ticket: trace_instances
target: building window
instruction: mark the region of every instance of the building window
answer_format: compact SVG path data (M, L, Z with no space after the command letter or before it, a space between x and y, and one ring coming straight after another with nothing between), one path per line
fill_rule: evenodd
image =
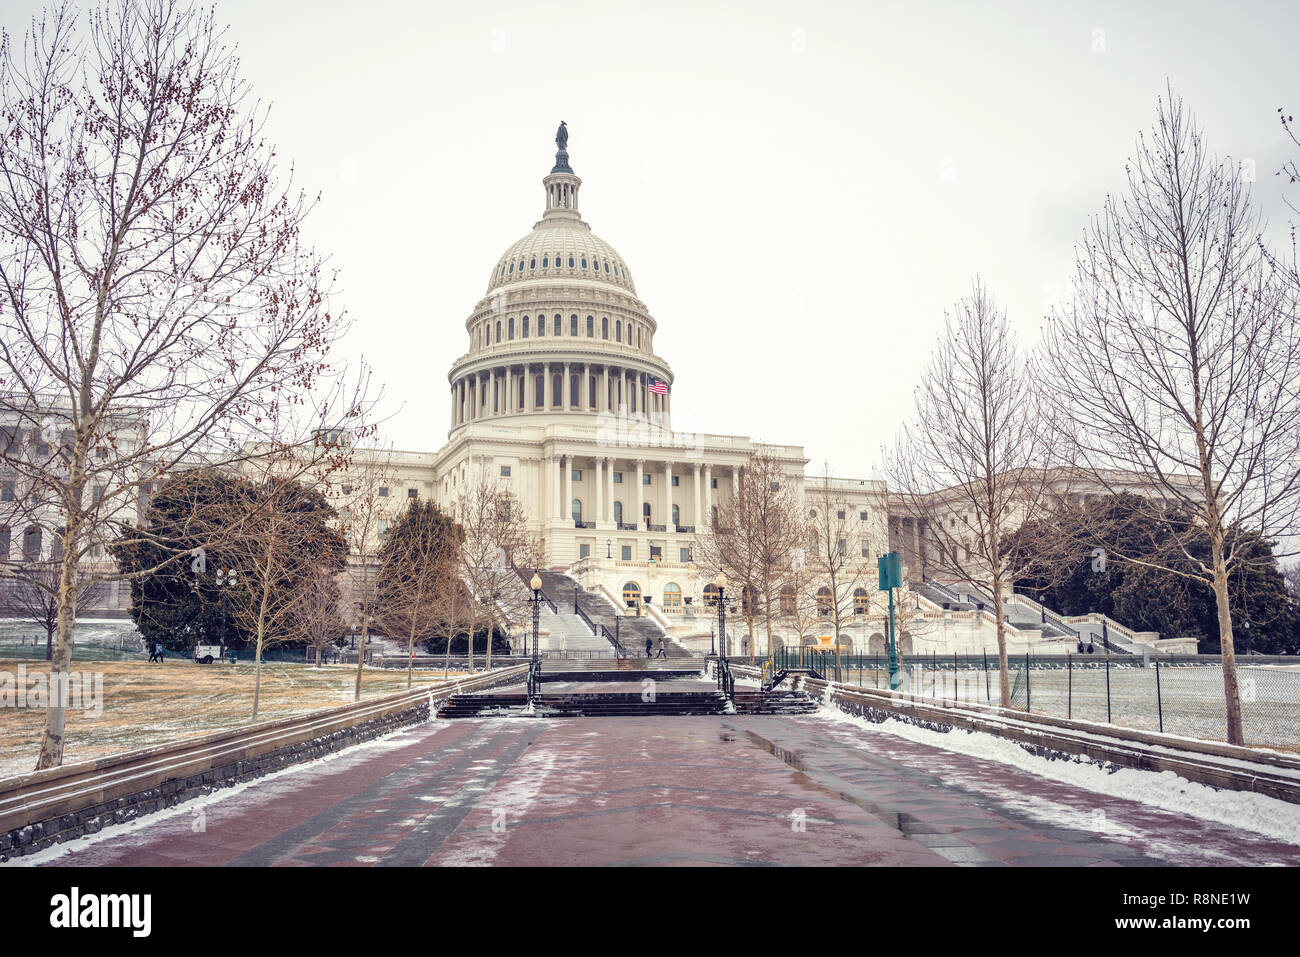
M621 320L616 320L615 327L615 336L616 342L622 342L622 324Z
M679 548L679 559L681 563L689 563L693 560L692 558L691 549L687 547Z
M544 377L538 374L535 378L535 407L544 407Z
M630 561L632 557L632 547L628 545L621 545L621 560L626 561Z
M816 594L816 609L819 617L829 617L831 610L831 593L829 588L824 586L819 588Z
M515 327L514 318L510 317L508 320L508 339L513 340L515 331Z
M869 558L869 543L865 540L860 541L860 547L861 557L865 558Z
M570 379L570 406L573 408L578 408L581 402L580 381L579 375L575 374L571 374Z
M860 512L860 521L866 521L869 514L865 510Z
M523 338L529 337L529 317L525 315L522 319L521 336Z
M561 407L563 398L562 391L562 375L557 373L552 376L552 388L553 392L552 401L552 407Z
M498 320L496 323L496 342L501 342L502 334L502 323Z
M713 490L718 488L718 479L715 477L710 479L710 486Z
M382 519L378 521L378 535L381 540L387 535L389 525L388 520Z
M591 338L594 337L594 317L589 315L586 319L586 331L587 337Z
M501 477L511 477L511 466L500 466L500 473Z
M642 508L642 516L645 522L648 524L650 523L652 514L651 505L649 502L644 502Z
M853 596L854 608L854 616L867 615L869 608L869 598L867 590L862 588L856 588Z
M8 561L11 544L11 531L9 526L0 526L0 561Z
M682 594L680 586L676 583L670 582L665 585L663 599L663 605L667 608L679 608L682 603Z
M846 540L841 538L837 540L837 552L840 556L844 556L846 553Z
M652 477L650 473L642 473L642 485L652 485Z
M588 261L585 257L581 257L581 268L585 269L588 268Z
M613 484L621 484L623 481L623 472L613 472Z
M413 500L418 498L418 490L415 488L408 488L408 499Z
M0 485L0 501L14 501L15 497L14 492L14 482L5 482Z
M706 607L716 606L719 595L719 589L715 584L709 583L704 588L703 593L704 603Z
M614 522L621 524L623 521L623 503L619 501L615 501L613 510L614 512Z
M571 471L572 481L582 481L582 469L572 469Z
M389 487L379 487L379 497L388 497L389 493Z
M680 477L675 474L672 478L672 483L671 483L674 488L679 486Z
M846 516L845 510L837 510L837 519L844 520Z
M575 264L575 260L573 256L568 256L568 268L574 268Z
M581 559L589 557L590 553L590 545L585 543L579 545L579 558Z
M662 550L660 546L651 544L649 547L649 557L651 561L658 562L662 561Z
M783 615L792 615L795 611L795 592L792 586L784 586L780 593L780 613Z
M570 335L574 337L578 336L578 317L576 314L570 316ZM570 264L572 265L572 260Z
M609 337L609 326L607 317L602 317L601 324L601 338L607 340Z
M582 523L582 502L578 499L573 499L571 505L572 513L572 517L575 523Z
M678 504L673 504L671 510L672 520L674 527L680 527L680 512Z

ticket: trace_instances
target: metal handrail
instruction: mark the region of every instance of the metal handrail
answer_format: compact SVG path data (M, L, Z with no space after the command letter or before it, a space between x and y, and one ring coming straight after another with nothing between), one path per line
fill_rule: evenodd
M619 657L626 658L627 654L625 649L621 643L609 630L604 624L599 625L601 635L610 642Z

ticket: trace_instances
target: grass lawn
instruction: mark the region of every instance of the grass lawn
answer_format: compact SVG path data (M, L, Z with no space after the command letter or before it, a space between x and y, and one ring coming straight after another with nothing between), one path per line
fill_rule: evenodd
M253 663L199 665L187 660L170 659L161 664L144 661L74 661L74 668L88 677L103 674L102 714L68 708L65 763L190 737L251 723L254 677ZM270 663L263 664L258 722L351 702L355 677L355 665L328 665L318 668L302 664ZM43 708L0 707L0 777L29 772L34 768L46 714ZM367 667L362 678L362 697L370 698L406 689L406 672ZM11 688L15 686L18 665L26 665L28 689L38 671L49 672L46 661L0 659L0 672ZM443 680L442 669L416 669L413 680L415 686Z

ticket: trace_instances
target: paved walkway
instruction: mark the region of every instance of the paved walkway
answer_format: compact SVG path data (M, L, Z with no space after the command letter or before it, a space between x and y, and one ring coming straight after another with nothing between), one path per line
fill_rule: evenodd
M42 856L53 863L83 865L677 865L1009 865L1300 864L1300 847L1053 782L1007 766L912 742L880 732L824 723L816 715L799 718L752 716L580 719L495 719L434 722L336 755L73 844L71 853ZM1104 802L1106 826L1097 831L1094 810Z

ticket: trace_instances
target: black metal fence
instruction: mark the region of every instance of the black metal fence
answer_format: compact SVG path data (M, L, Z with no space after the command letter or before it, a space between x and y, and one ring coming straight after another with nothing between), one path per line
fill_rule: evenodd
M1220 657L1212 655L1149 656L1071 655L1035 655L1031 653L1008 657L1008 678L1011 707L1037 713L1214 740L1226 738L1226 701ZM1249 745L1291 748L1300 747L1300 658L1285 656L1238 658L1238 681L1245 742ZM1000 705L1001 682L996 655L944 655L899 655L901 690L925 696ZM842 655L839 662L841 682L876 688L889 688L888 655ZM835 678L835 653L813 648L782 649L768 659L769 669L813 668L830 679Z

